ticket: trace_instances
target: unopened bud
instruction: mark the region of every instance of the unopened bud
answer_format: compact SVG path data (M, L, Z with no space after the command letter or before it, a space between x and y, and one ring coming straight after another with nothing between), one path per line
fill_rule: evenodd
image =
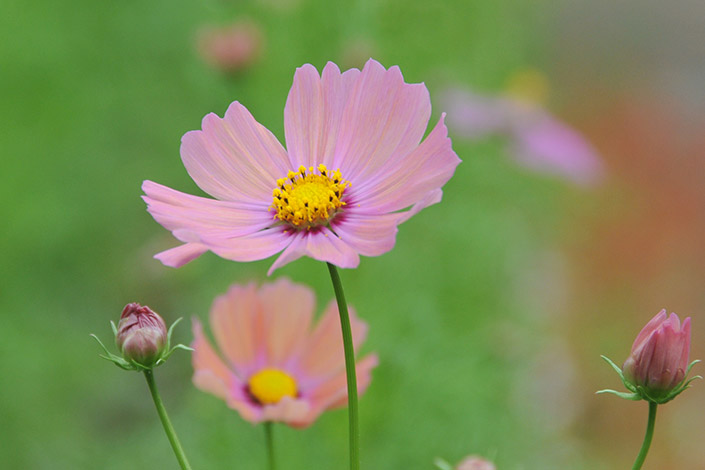
M481 457L477 456L467 456L462 462L457 465L457 470L496 470L495 465L491 462Z
M118 348L126 360L148 368L154 365L165 353L168 343L167 329L164 320L147 306L142 306L137 303L131 303L126 305L123 311L117 328L116 343Z
M679 317L674 313L668 315L665 308L647 323L635 339L629 356L621 368L606 357L602 356L615 370L620 376L625 386L631 393L625 393L607 389L597 393L610 393L627 399L636 400L643 399L656 404L662 404L671 400L688 388L693 380L702 378L698 376L687 379L690 370L698 361L689 362L691 335L690 318L686 318L681 324Z
M681 325L680 320L674 312L667 316L665 308L651 320L641 331L634 342L629 356L622 368L625 379L635 386L642 387L649 396L657 398L666 395L684 380L689 363L690 339L690 318L686 318Z

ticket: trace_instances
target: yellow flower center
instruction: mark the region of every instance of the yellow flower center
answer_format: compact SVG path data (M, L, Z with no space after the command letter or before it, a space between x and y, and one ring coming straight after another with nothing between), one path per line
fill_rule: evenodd
M273 191L273 202L270 208L276 210L275 218L287 223L297 229L309 229L316 226L325 225L345 204L342 199L345 188L349 187L349 182L343 180L340 170L329 172L325 165L321 164L317 169L319 174L314 173L313 167L300 166L298 172L290 171L286 178L277 179L277 187Z
M249 380L249 391L254 398L260 403L264 405L278 403L284 396L296 397L297 393L297 385L295 380L289 375L281 370L270 368L265 368L253 375Z

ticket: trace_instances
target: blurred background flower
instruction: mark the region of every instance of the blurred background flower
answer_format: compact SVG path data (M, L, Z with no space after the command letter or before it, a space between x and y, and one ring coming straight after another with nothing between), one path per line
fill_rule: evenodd
M602 164L601 159L590 143L578 132L549 113L542 106L546 91L545 79L538 70L528 69L517 72L511 80L511 88L501 95L481 94L460 88L448 89L441 99L441 107L447 111L449 126L457 135L472 140L496 136L503 137L508 143L506 151L519 164L534 171L555 175L581 185L593 185L602 178Z
M469 450L492 457L498 468L600 470L629 467L641 440L646 405L594 396L595 389L621 385L598 356L627 357L629 340L644 321L643 313L666 306L692 319L692 357L704 356L705 200L705 88L705 5L699 0L660 1L561 0L552 2L379 0L344 5L323 1L154 1L138 3L5 0L0 22L5 39L0 42L0 139L2 143L0 320L4 340L0 344L0 418L4 436L0 459L6 467L33 470L159 468L172 457L163 437L148 400L133 400L145 387L99 359L87 333L104 330L112 306L137 298L172 317L204 315L212 299L234 282L262 279L269 263L234 264L209 255L176 271L150 258L169 242L139 201L141 181L151 178L192 193L198 190L178 163L179 139L209 112L221 113L237 98L281 140L283 136L282 108L296 67L308 61L319 69L329 60L356 62L369 53L386 66L399 64L408 82L425 82L434 100L434 120L443 111L438 92L456 87L476 94L516 98L511 79L519 70L540 70L547 86L534 87L542 109L580 135L601 158L600 184L576 187L569 178L547 178L519 167L505 136L471 139L452 133L454 149L464 162L444 189L444 200L407 221L392 252L342 272L347 296L371 325L368 345L380 354L381 364L361 406L363 460L372 468L414 468L440 454L458 462ZM191 369L185 355L175 355L160 371L160 388L194 467L260 469L261 461L242 459L261 446L261 433L189 384ZM705 387L695 387L659 412L659 425L647 466L702 470ZM264 46L246 73L226 74L204 62L193 40L205 26L235 23L247 17L258 26ZM333 462L345 454L346 412L330 411L304 432L282 429L279 452L291 469L309 469L311 460ZM282 268L282 274L311 285L319 298L330 298L330 282L321 264L303 260ZM174 342L189 342L190 334L177 327ZM525 401L548 392L551 400Z
M241 19L237 22L226 26L216 27L205 27L197 34L197 45L198 51L204 61L213 67L225 73L232 74L242 73L259 59L263 48L263 38L260 29L253 21Z
M272 421L285 423L298 428L310 426L323 411L347 405L347 389L341 327L337 306L334 301L329 303L319 322L312 324L315 302L314 293L304 285L295 284L284 278L258 287L254 284L230 286L227 293L216 298L210 312L210 323L219 351L214 350L204 333L200 322L194 319L193 363L194 371L193 382L197 387L222 399L244 419L253 423ZM360 396L371 383L371 370L378 364L377 355L371 354L355 362ZM367 326L351 308L350 313L354 345L357 352L367 335Z

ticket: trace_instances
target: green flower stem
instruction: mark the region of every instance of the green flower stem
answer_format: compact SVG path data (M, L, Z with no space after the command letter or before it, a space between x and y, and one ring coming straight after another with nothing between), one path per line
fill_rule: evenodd
M144 374L159 416L165 431L182 470L191 470L190 466L173 427L170 421L156 386L152 370L145 370Z
M348 401L349 427L350 470L359 470L360 466L359 449L359 429L358 406L357 383L355 365L355 355L354 351L350 319L342 285L336 266L327 263L335 293L341 322L344 350L347 381Z
M640 470L646 458L652 439L654 430L657 407L658 405L653 402L649 402L649 411L647 428L641 449L631 470Z
M265 441L267 456L268 470L276 470L273 441L273 423L270 421L264 423L265 437Z

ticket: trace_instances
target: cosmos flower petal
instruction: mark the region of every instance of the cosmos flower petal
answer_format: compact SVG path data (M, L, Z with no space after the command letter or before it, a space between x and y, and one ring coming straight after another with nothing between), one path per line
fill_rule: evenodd
M316 408L325 409L331 409L341 407L346 405L348 400L347 389L347 382L345 369L341 369L338 373L333 375L312 390L312 400ZM371 380L371 372L379 363L379 359L376 354L372 354L356 361L356 372L358 393L362 394L370 384Z
M298 353L307 340L315 305L315 299L310 289L293 283L287 279L280 279L274 283L262 286L259 291L262 311L262 326L265 345L267 363L282 369ZM280 312L286 312L285 316Z
M181 152L182 160L188 172L199 187L216 198L224 200L261 203L270 199L274 181L289 171L289 162L286 152L273 134L254 119L247 109L238 102L233 102L222 119L212 113L204 117L201 130L191 131L185 134L182 139Z
M378 256L392 249L396 240L397 226L400 222L401 214L356 214L352 212L343 217L340 221L336 221L333 228L342 241L364 256Z
M213 349L203 333L201 323L195 318L193 324L194 340L191 345L194 350L192 357L192 361L194 369L193 383L199 389L224 400L228 406L238 411L244 419L252 421L261 421L261 410L250 403L244 392L244 383L231 372Z
M359 262L359 255L351 246L342 241L332 232L327 228L323 227L316 231L311 231L307 232L301 231L292 236L290 244L287 248L274 263L268 272L268 275L278 268L303 256L308 256L317 260L331 263L342 268L353 268L358 266Z
M690 345L691 331L691 320L689 316L683 321L679 336L682 338L688 338L688 341L686 341L680 355L677 360L678 368L685 372L689 365L690 350L691 344Z
M149 213L163 226L172 232L176 230L187 230L206 238L213 237L234 237L251 234L265 228L271 224L272 216L267 212L265 203L251 205L210 199L186 194L150 181L144 181L142 188L146 195L142 197L147 204Z
M261 363L261 354L263 350L263 343L262 320L258 314L261 305L255 284L249 284L245 286L232 285L227 293L216 298L210 312L210 321L217 344L238 376L247 378Z
M282 252L269 269L267 275L269 276L277 269L300 258L305 255L305 245L300 241L306 236L306 232L298 232L291 235L291 241L287 247Z
M603 174L603 167L602 162L596 151L588 141L575 130L546 113L537 112L535 118L517 125L514 132L514 140L511 151L512 155L523 165L531 169L560 176L580 185L588 185L593 184L601 179Z
M639 349L646 341L650 337L652 333L658 329L661 325L668 317L666 309L662 309L659 313L652 318L644 327L637 336L632 346L632 350L635 351Z
M343 114L335 150L333 168L340 168L346 178L354 186L367 178L371 177L390 160L400 164L405 156L418 146L425 131L430 117L431 105L428 91L423 84L406 84L398 67L394 66L387 70L379 63L371 59L366 64L351 90Z
M192 357L192 362L194 370L193 383L198 388L225 400L229 397L228 386L232 373L213 349L203 333L202 326L198 320L194 318L193 326L194 339L191 346L194 350Z
M292 168L318 166L318 164L331 165L344 108L352 88L360 74L359 70L352 69L342 73L334 63L330 62L324 68L320 77L315 68L309 64L300 67L295 73L292 87L287 99L284 115L286 142Z
M332 374L344 369L344 355L340 320L336 301L331 301L327 306L315 329L311 334L305 348L297 362L297 366L305 377L313 378ZM349 313L355 350L364 342L368 329L368 325L358 317L354 309L349 307Z
M441 202L443 193L440 188L432 191L426 194L423 199L422 199L415 204L408 210L400 213L399 223L403 223L421 210L429 206Z
M283 250L292 242L293 238L286 233L286 228L282 226L276 226L246 236L227 239L216 239L202 240L208 249L223 258L242 262L253 261L267 258Z
M302 428L309 425L314 421L306 419L310 409L310 405L307 401L285 396L276 404L264 406L261 420L266 421L285 422L294 427Z
M397 211L408 207L422 199L430 192L444 185L453 174L460 160L452 149L451 142L448 137L443 115L433 130L423 142L404 158L402 165L396 165L389 163L380 171L377 176L366 181L359 189L355 190L356 199L360 204L383 213Z
M177 268L182 266L195 259L207 251L208 251L208 247L199 243L188 243L166 250L153 256L167 266Z

